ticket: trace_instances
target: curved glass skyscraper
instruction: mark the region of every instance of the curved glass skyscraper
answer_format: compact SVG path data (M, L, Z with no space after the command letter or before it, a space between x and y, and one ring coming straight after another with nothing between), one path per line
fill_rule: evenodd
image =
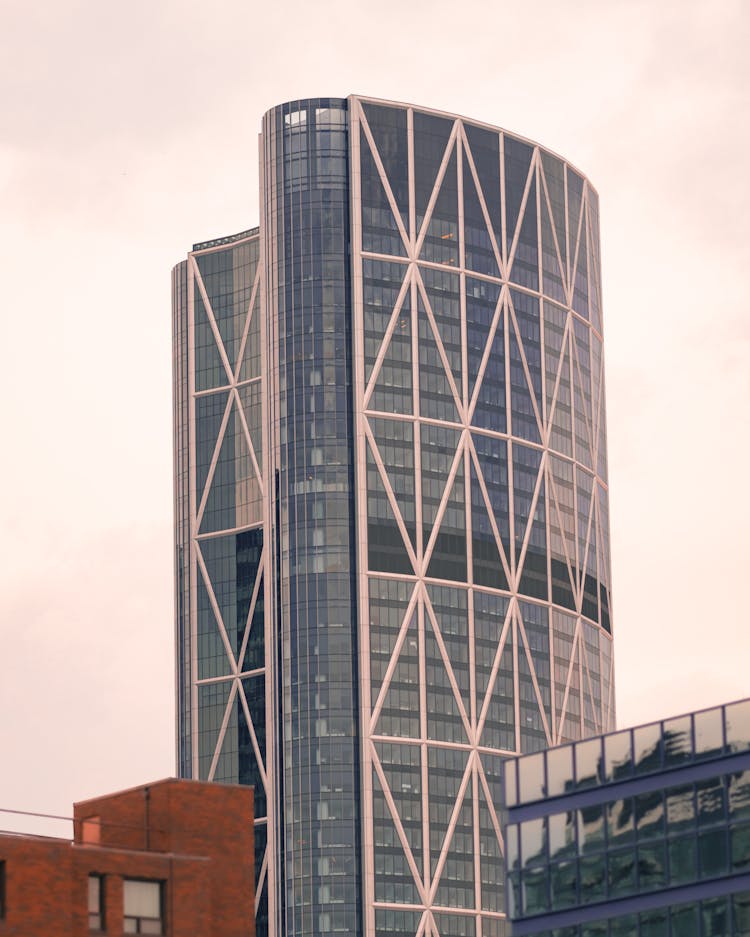
M611 729L614 723L607 479L597 196L587 180L559 157L497 128L418 108L353 97L290 102L268 112L263 121L260 228L198 245L174 270L176 535L179 771L184 775L256 785L258 932L293 937L339 933L375 937L497 937L505 934L501 831L497 813L504 757Z

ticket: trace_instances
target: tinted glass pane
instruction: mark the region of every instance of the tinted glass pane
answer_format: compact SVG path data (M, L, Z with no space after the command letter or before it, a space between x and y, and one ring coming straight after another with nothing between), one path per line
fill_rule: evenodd
M548 796L556 796L567 792L572 788L573 772L572 746L562 746L557 748L550 749L547 753L547 788Z
M519 773L520 802L527 802L543 798L545 791L544 769L545 767L544 752L521 758L518 763Z
M725 706L726 739L728 748L732 751L743 751L750 748L750 699L745 701Z
M695 749L696 757L706 756L720 752L723 748L723 714L720 708L695 713L694 718Z
M631 775L633 770L632 757L631 733L629 730L604 737L605 765L605 780L613 781Z
M692 755L692 728L690 715L664 722L664 753L665 765L669 766L690 760Z

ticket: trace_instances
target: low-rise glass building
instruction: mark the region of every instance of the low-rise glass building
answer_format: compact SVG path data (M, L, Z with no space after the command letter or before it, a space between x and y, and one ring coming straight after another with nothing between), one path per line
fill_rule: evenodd
M543 937L745 937L750 934L750 699L510 759L506 764L505 813L508 912L513 934Z

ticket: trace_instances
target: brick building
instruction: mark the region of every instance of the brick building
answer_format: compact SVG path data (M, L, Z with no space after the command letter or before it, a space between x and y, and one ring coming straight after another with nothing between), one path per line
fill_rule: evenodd
M254 894L253 793L252 788L168 779L74 805L74 840L0 833L0 937L72 937L101 933L114 937L132 933L165 935L169 937L254 937Z

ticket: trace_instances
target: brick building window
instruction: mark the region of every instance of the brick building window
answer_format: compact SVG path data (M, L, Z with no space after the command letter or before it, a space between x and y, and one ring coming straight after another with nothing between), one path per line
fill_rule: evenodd
M89 929L92 931L105 931L104 903L105 902L104 881L104 877L96 874L91 874L88 878L88 913Z
M123 883L124 923L124 933L159 935L164 933L163 895L164 890L162 882L125 879Z

